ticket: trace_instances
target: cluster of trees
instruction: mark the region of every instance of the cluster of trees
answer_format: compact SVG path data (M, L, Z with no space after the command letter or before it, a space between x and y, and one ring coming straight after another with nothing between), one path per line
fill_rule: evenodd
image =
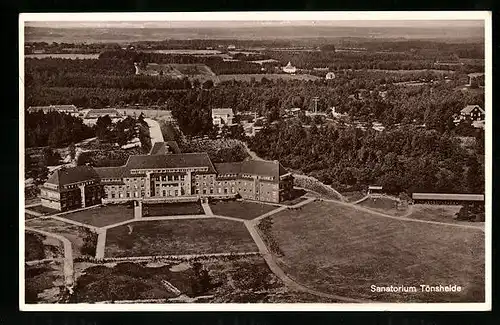
M44 148L32 150L25 150L25 179L33 178L35 185L41 184L47 180L49 170L48 170L47 166L52 166L60 164L61 158L58 152L49 147L44 147Z
M56 112L49 112L45 114L42 110L37 112L26 112L25 117L25 147L41 147L45 146L58 147L63 147L90 137L94 135L93 129L84 124L81 119L69 115Z
M301 171L341 190L359 189L370 184L381 184L386 192L397 194L401 192L462 192L481 193L484 189L484 156L479 152L469 152L462 149L458 140L448 133L441 134L435 130L420 129L412 126L390 129L383 132L377 132L373 130L362 131L353 127L340 128L331 126L318 128L314 126L308 129L303 128L298 121L292 123L280 123L273 125L268 125L250 141L250 148L263 158L278 159L286 166Z
M143 113L136 119L129 116L122 120L113 123L110 117L107 115L98 118L95 127L94 127L97 138L104 143L117 143L121 146L126 144L134 138L140 138L141 146L144 152L149 152L151 148L151 141L149 133L149 126L144 120Z

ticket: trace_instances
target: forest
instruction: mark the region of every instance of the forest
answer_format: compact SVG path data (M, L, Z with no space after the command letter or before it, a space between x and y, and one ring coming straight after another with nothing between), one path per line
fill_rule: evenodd
M461 148L458 140L449 134L410 126L403 128L394 128L381 133L373 130L362 131L353 127L338 127L330 126L305 128L297 121L293 123L279 123L275 125L268 125L250 141L250 148L260 156L269 159L278 159L287 167L304 172L341 191L360 190L370 184L382 185L386 192L396 194L403 192L412 193L418 191L426 192L473 193L482 193L484 189L484 149L481 145L484 136L484 132L478 132L476 140L478 147L474 153L469 153Z

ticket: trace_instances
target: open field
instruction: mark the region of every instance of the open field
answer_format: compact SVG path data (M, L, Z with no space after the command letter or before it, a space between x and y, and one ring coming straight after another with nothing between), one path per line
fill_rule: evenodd
M211 209L214 214L217 215L227 216L237 218L248 220L253 219L263 214L272 211L278 207L266 204L253 202L239 201L216 201L210 204Z
M64 283L62 268L61 263L53 261L34 266L29 266L25 265L25 301L27 304L40 303L40 302L47 303L53 303L58 302L63 291Z
M46 259L51 258L56 258L63 257L63 248L61 243L58 239L49 238L41 234L27 231L25 234L25 261L30 261Z
M44 215L48 215L58 213L61 211L43 206L41 204L39 205L33 206L26 209L29 210L34 211L40 213Z
M99 59L99 54L76 53L58 53L60 54L52 53L40 53L38 54L27 54L26 53L25 58L34 58L39 59L48 58L69 59Z
M455 214L461 209L461 206L443 205L436 205L414 204L412 213L407 218L414 219L442 222L446 223L461 224L466 224L473 225L475 224L470 222L464 221L458 221L454 219Z
M133 208L125 205L120 205L110 205L98 207L72 213L65 214L60 216L64 218L98 227L101 227L120 222L132 219L134 218L133 212Z
M26 227L38 229L52 233L61 235L67 238L71 242L73 251L73 259L82 255L80 250L89 231L89 229L49 218L50 219L32 219L25 222Z
M221 82L233 80L250 82L253 79L258 82L265 78L269 80L276 80L280 79L285 80L313 80L311 81L317 80L322 78L311 75L303 74L292 75L286 74L228 74L226 75L219 75L218 77Z
M331 202L318 202L309 204L297 211L284 211L272 216L272 235L284 255L277 261L296 281L315 289L348 297L374 300L382 302L477 302L484 301L484 233L479 230L467 229L389 219ZM439 285L459 285L463 290L459 293L428 293L420 291L420 284ZM371 291L371 285L382 286L416 286L418 291L414 293L377 293Z
M174 255L216 253L245 252L257 251L257 248L243 223L219 219L191 219L189 220L147 221L140 221L107 230L105 257L145 256L160 255Z
M204 214L204 211L199 202L188 202L184 203L169 203L147 204L143 204L143 216L146 217L160 216L183 215L195 215Z
M405 207L398 207L398 202L394 199L382 197L370 197L358 203L357 204L366 208L372 209L372 210L391 215L396 216L401 216L407 213L408 209Z

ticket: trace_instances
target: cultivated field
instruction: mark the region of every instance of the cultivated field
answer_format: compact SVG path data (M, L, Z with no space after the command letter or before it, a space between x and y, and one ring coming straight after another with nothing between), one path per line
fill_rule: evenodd
M112 224L132 219L134 218L133 212L133 208L125 205L106 205L108 206L103 206L89 209L72 213L65 214L60 216L61 217L86 224L98 227L103 227Z
M204 211L199 202L189 202L185 203L169 203L147 204L143 204L143 216L146 217L160 216L183 215L197 215L204 214Z
M218 77L221 82L226 81L234 80L239 81L244 81L249 82L253 79L258 82L265 78L269 80L276 80L280 79L285 80L313 80L311 81L317 80L322 78L311 75L303 74L294 75L284 74L229 74L225 75L219 75Z
M61 235L65 237L71 242L73 251L73 259L82 255L80 250L84 242L84 238L88 236L89 229L82 227L63 222L58 220L50 219L32 219L25 222L26 227L29 227L42 230L48 232Z
M394 199L382 197L371 197L356 204L360 206L371 209L375 211L395 216L400 216L405 215L408 211L407 207L398 207L398 202Z
M318 202L306 205L301 210L281 212L271 217L273 221L271 232L284 256L277 260L285 271L300 283L315 289L344 296L386 302L477 302L484 301L484 232L477 230L396 220L382 217L339 204L326 202ZM463 288L461 293L377 293L371 292L371 285L382 286L398 285L415 286L419 289L421 284L438 285L459 285Z
M277 206L253 202L239 201L217 201L210 204L211 209L214 214L249 220L271 211L277 209Z
M254 252L257 248L243 223L219 219L192 219L188 220L141 221L107 230L105 257L145 256L199 254L211 253Z

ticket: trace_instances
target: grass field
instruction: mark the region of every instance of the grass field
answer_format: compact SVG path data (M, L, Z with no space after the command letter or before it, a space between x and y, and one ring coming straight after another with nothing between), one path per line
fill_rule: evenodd
M239 201L217 201L210 204L211 209L214 214L217 215L227 216L237 218L248 220L253 219L261 215L278 208L275 206L253 202Z
M341 194L350 202L354 202L363 198L366 196L366 193L365 193L361 191L354 191L350 192L342 192Z
M252 252L258 250L246 228L242 223L219 219L192 219L190 220L146 221L135 222L131 224L117 227L107 230L105 256L109 257L147 256L156 255L173 255L240 252Z
M229 74L225 75L219 75L218 77L221 82L226 81L234 80L239 81L244 81L249 82L253 79L258 82L265 78L269 80L275 80L279 79L286 80L313 80L311 81L317 80L322 78L311 75L303 74L292 75L286 74Z
M388 198L381 198L377 197L375 198L368 198L356 204L360 206L371 209L375 211L395 216L400 216L404 215L408 212L408 208L398 208L398 201Z
M61 243L56 239L48 238L41 234L33 232L25 232L25 261L29 261L40 260L50 258L58 258L63 256L63 248Z
M472 224L474 223L457 221L453 219L455 213L459 212L461 206L439 205L428 205L414 204L412 213L407 218L414 219L442 222L447 223L455 223Z
M51 262L33 266L25 266L25 303L30 304L43 302L48 303L53 303L58 301L62 292L61 288L64 286L62 268L61 262Z
M484 235L483 231L403 221L385 218L335 203L325 202L317 202L306 205L299 211L284 211L272 216L273 223L271 233L285 255L277 261L298 282L319 290L349 297L367 299L383 302L479 302L484 301ZM462 286L462 293L371 293L371 285L382 286L399 285L416 286L420 289L421 284L440 285L454 284Z
M73 251L73 258L81 256L80 248L82 247L84 239L86 236L89 230L83 227L78 226L66 223L62 221L51 219L32 219L26 221L25 224L28 228L29 227L42 230L52 233L61 235L67 238L71 242Z
M89 209L72 213L65 214L60 216L61 217L86 224L98 227L101 227L120 222L132 219L134 218L133 212L133 208L129 207L125 205L108 205Z
M160 216L181 215L195 215L204 214L204 211L199 202L188 202L184 203L169 203L147 204L143 204L143 213L144 217Z

